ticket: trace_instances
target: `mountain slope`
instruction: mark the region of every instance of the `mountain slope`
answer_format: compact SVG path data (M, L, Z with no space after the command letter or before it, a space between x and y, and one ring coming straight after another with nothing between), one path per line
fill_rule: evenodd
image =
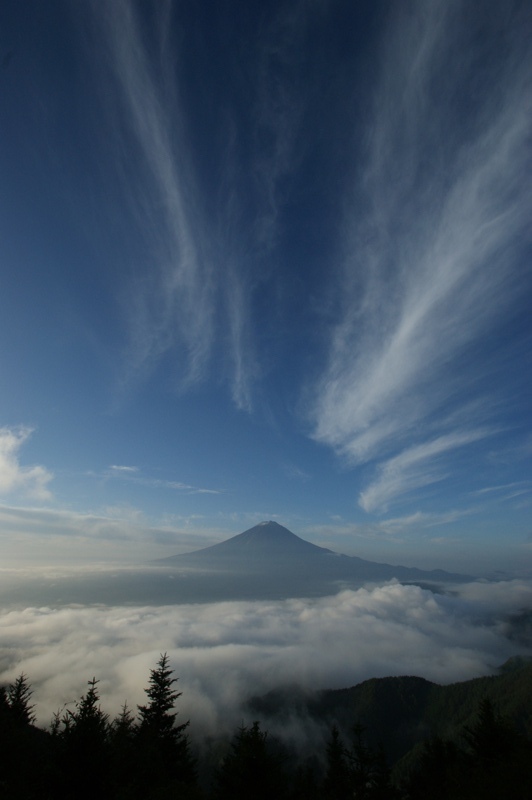
M310 693L292 688L275 691L261 697L253 697L248 704L253 717L261 720L265 728L280 730L287 726L306 728L310 721L322 727L325 737L333 725L337 726L346 742L350 739L355 723L363 726L369 743L373 746L383 745L391 765L405 758L404 769L415 757L418 745L426 738L436 736L459 741L464 725L471 725L475 720L481 700L489 697L499 713L511 720L520 732L532 738L532 659L515 659L503 666L497 675L487 676L448 685L439 685L418 677L406 676L369 679L351 688Z
M266 521L259 524L218 544L180 556L171 558L196 558L207 559L211 558L274 557L305 557L315 555L329 555L332 551L315 545L299 537L283 526L273 521Z
M163 565L214 571L233 571L241 575L245 573L262 574L278 581L282 578L292 578L296 584L306 581L325 579L331 581L382 581L394 579L413 582L454 582L472 580L470 576L454 574L439 570L428 571L419 569L370 561L337 553L304 540L276 522L268 521L259 524L225 541L203 549L163 559L158 562Z

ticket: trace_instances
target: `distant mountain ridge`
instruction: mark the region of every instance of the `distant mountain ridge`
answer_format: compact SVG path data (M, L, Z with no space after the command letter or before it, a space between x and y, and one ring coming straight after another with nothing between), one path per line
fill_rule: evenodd
M157 562L162 565L209 570L232 570L240 575L244 572L269 574L278 579L292 576L297 584L305 579L309 581L323 579L334 581L378 581L394 579L413 582L462 582L475 579L470 576L451 573L441 570L426 570L365 560L355 556L343 555L308 542L275 521L265 521L222 542L200 550L161 559Z
M343 590L356 590L368 584L379 585L394 580L407 584L415 584L437 593L447 591L446 585L477 580L473 577L436 570L429 571L368 561L357 557L339 554L306 541L278 523L270 521L260 524L223 542L200 550L123 568L66 571L41 575L37 573L22 577L13 576L0 582L0 601L25 607L62 606L74 603L113 605L125 604L162 605L181 603L208 603L232 600L239 601L280 600L299 597L312 598L334 595ZM527 637L530 624L528 611L515 618L516 632Z

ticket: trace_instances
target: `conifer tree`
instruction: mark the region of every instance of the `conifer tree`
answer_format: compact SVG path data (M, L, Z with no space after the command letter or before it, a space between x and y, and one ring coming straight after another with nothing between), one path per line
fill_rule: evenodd
M182 736L190 721L178 725L175 724L177 713L171 713L175 706L175 702L183 693L175 691L172 687L178 680L172 677L174 671L169 666L169 660L166 653L161 655L155 669L151 670L149 684L145 691L149 699L149 703L138 706L140 721L140 734L148 734L160 739L169 739L177 742Z
M110 734L113 742L119 741L130 740L133 738L136 731L136 723L130 708L128 706L126 701L122 707L120 713L112 722L110 728Z
M45 774L50 763L51 750L47 734L35 726L34 706L30 702L32 691L25 674L22 674L6 688L0 687L0 797L12 800L48 797Z
M324 796L328 800L347 800L354 797L364 800L393 800L396 795L391 783L390 774L383 752L369 747L364 738L364 728L356 724L353 729L353 740L350 748L345 747L341 739L337 728L333 727L326 751L327 770L323 786Z
M268 740L268 734L260 729L260 723L256 720L251 727L241 726L231 745L231 749L224 759L216 777L216 788L214 794L215 800L230 800L248 797L257 800L270 800L270 798L282 798L286 796L287 782L281 756L277 753Z
M476 721L473 725L464 727L464 737L470 749L471 754L475 760L484 764L486 769L490 769L495 762L503 757L514 748L516 737L515 731L509 721L500 715L489 698L485 696L480 702Z
M132 798L136 797L135 788L135 783L138 759L136 749L136 737L138 728L133 715L126 702L123 705L119 714L112 722L109 729L109 735L111 754L112 778L117 798Z
M324 797L328 800L345 800L351 796L350 789L349 771L346 756L346 750L342 741L337 726L332 726L331 733L326 749L326 772L323 787Z
M174 711L175 703L182 693L173 688L178 679L172 677L174 672L169 666L169 656L165 653L160 656L155 669L150 670L149 686L145 689L149 702L138 706L139 720L136 737L137 768L138 786L146 790L150 786L150 791L183 792L185 787L194 786L196 777L193 759L190 754L188 738L185 733L190 721L176 725L177 712Z
M57 714L52 724L58 741L58 754L60 770L66 778L62 796L66 798L92 798L97 797L102 800L111 796L109 781L110 755L109 748L109 715L101 710L97 685L99 681L94 678L88 682L89 689L76 704L74 710L67 709L59 720Z
M464 755L454 742L437 737L425 740L421 754L409 777L407 785L407 796L413 800L425 800L429 797L433 800L445 800L453 794L457 795L457 788L462 782L460 778L463 771L463 765Z
M374 749L368 745L365 739L363 726L356 724L353 729L352 747L347 751L347 755L351 789L355 797L361 800L391 800L395 795L390 779L390 774L383 751Z
M106 741L109 725L109 716L101 710L97 685L99 681L94 678L88 681L89 690L77 703L74 711L67 709L63 717L64 730L67 735L74 735L87 741L102 742Z
M30 705L30 699L33 693L25 675L22 672L9 687L7 691L7 701L14 721L26 725L30 725L35 722L34 705Z

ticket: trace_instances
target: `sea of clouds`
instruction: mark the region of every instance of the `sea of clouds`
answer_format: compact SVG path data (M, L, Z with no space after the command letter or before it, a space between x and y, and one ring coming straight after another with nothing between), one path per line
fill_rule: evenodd
M191 719L191 737L233 732L241 722L251 721L244 705L248 697L294 683L307 690L348 687L370 677L409 674L446 684L496 672L498 666L513 655L532 654L532 640L526 626L516 624L532 611L532 584L521 579L497 583L474 582L438 595L421 587L392 582L385 585L342 591L334 596L267 601L238 601L160 606L125 606L4 607L0 616L0 683L8 683L23 671L33 686L38 724L47 727L54 712L79 699L93 675L100 680L102 707L114 716L126 700L131 708L145 700L144 688L161 652L167 652L178 677L180 719Z

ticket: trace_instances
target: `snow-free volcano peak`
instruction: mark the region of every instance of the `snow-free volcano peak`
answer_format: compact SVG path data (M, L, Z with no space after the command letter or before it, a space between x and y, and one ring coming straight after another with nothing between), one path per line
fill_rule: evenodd
M247 530L213 546L164 559L158 562L167 566L224 574L233 594L238 581L245 584L246 596L255 596L261 584L263 594L270 593L276 596L313 595L325 592L334 593L343 585L359 586L368 581L384 581L395 579L402 581L446 582L466 580L467 576L455 575L438 570L424 571L419 569L367 561L355 556L342 555L304 540L279 523L270 520L262 522Z
M295 556L306 557L310 555L318 555L329 554L331 551L313 544L301 538L285 527L274 521L264 521L247 530L213 546L186 555L189 556L215 557L270 558L279 558Z

